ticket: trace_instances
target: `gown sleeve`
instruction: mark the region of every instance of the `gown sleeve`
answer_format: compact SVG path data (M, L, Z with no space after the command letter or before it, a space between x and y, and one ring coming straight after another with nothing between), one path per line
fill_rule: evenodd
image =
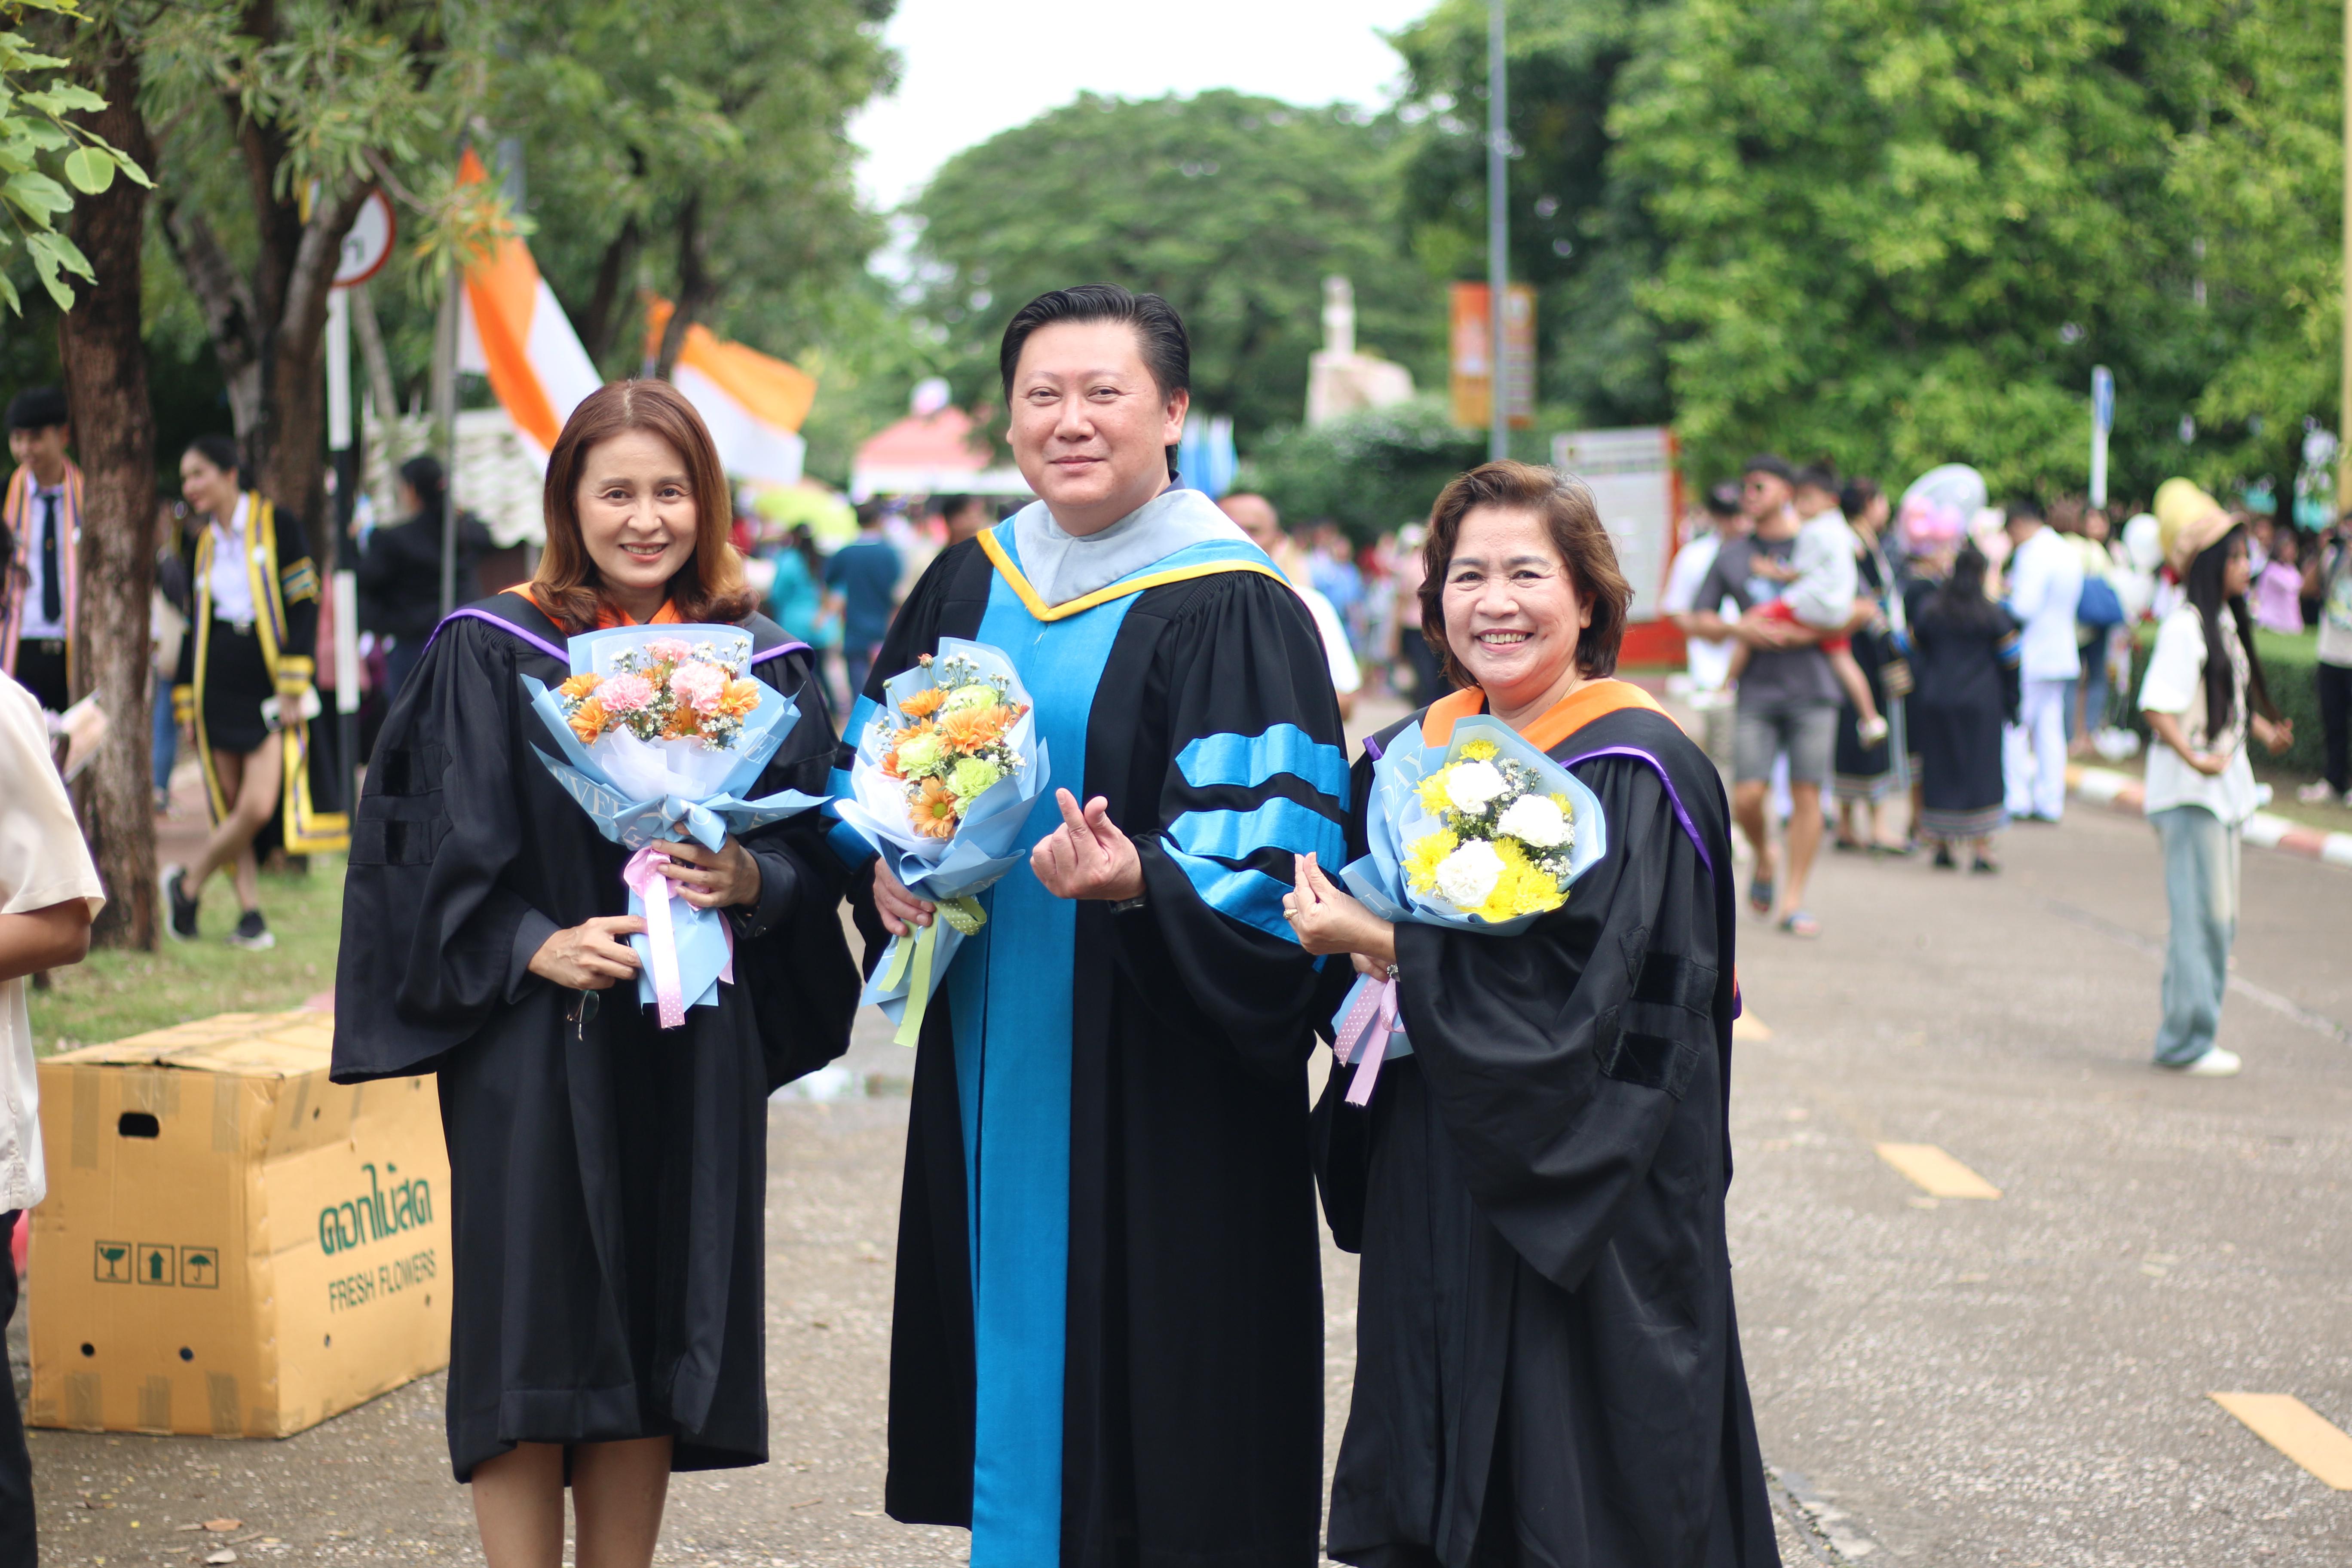
M1230 574L1182 608L1158 644L1150 689L1164 693L1165 773L1131 781L1130 800L1152 804L1118 824L1138 844L1147 889L1144 908L1111 915L1120 963L1146 997L1164 996L1181 1010L1197 1006L1251 1066L1276 1076L1294 1072L1313 1043L1306 1026L1318 991L1319 964L1297 945L1280 908L1294 881L1294 855L1312 852L1327 868L1344 864L1349 782L1341 724L1322 645L1304 605L1286 586L1256 574Z
M738 980L750 994L765 1055L770 1091L834 1060L846 1049L860 985L838 913L847 871L824 840L829 820L813 810L744 836L743 846L760 864L762 886L755 904L731 912L739 945ZM836 740L814 653L803 649L761 663L760 676L793 700L800 716L761 775L757 795L789 789L817 795L825 794Z
M1564 1289L1576 1289L1614 1234L1627 1200L1645 1183L1685 1095L1708 1092L1721 1068L1713 1008L1719 965L1713 886L1656 773L1636 762L1601 758L1577 770L1599 795L1611 838L1606 855L1572 887L1568 906L1513 938L1408 922L1397 928L1402 1012L1415 1055L1480 1208L1529 1265Z
M508 880L525 840L514 768L529 761L520 729L521 698L510 644L476 621L458 621L444 629L395 700L375 750L352 828L338 970L333 1078L342 1082L413 1071L470 1037L509 996L516 937L528 920L551 931L559 924L516 892Z
M273 511L279 578L278 588L286 621L286 635L281 649L281 684L297 686L312 683L315 674L316 632L319 620L320 586L318 572L309 552L306 534L299 518L280 508Z

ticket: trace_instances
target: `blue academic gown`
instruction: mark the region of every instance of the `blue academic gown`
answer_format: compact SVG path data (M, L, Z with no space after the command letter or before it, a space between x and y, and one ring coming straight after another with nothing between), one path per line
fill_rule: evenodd
M894 1320L887 1510L902 1521L971 1526L974 1568L1150 1563L1272 1568L1317 1562L1323 1391L1320 1288L1305 1091L1318 975L1280 916L1295 853L1342 854L1348 782L1337 704L1312 620L1262 552L1238 540L1191 544L1071 607L1045 606L1024 579L1010 524L938 557L898 616L867 694L949 635L978 639L1011 656L1034 700L1055 786L1109 799L1111 819L1137 840L1149 891L1140 910L1052 898L1024 863L986 895L990 921L959 952L918 1047ZM1024 847L1060 824L1050 799L1032 815ZM858 910L874 955L881 936L869 906Z

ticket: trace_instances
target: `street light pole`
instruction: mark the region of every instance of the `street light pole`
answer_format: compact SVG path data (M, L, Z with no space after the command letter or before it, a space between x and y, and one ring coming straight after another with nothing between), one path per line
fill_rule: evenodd
M1505 0L1489 0L1489 81L1487 142L1490 352L1489 356L1490 419L1489 460L1502 460L1509 456L1507 395L1506 306L1508 279L1507 247L1507 81Z

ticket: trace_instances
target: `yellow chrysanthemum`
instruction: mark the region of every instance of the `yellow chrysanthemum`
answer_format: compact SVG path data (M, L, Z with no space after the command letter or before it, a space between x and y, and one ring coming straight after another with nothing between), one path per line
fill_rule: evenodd
M1494 742L1484 740L1474 740L1465 743L1460 752L1460 759L1465 761L1492 761L1498 753L1498 747Z
M1563 816L1573 821L1575 813L1571 796L1565 792L1552 793L1549 797L1552 803L1560 809Z
M1492 893L1475 913L1489 922L1500 922L1560 907L1566 897L1552 877L1530 862L1522 848L1514 839L1495 840L1495 848L1503 864L1503 872Z
M1408 846L1404 868L1408 885L1416 891L1426 893L1434 891L1436 867L1459 847L1459 837L1451 830L1442 829L1423 836Z
M1450 802L1447 791L1447 780L1453 769L1449 767L1441 769L1423 779L1417 787L1418 797L1423 809L1433 815L1439 815L1449 808Z

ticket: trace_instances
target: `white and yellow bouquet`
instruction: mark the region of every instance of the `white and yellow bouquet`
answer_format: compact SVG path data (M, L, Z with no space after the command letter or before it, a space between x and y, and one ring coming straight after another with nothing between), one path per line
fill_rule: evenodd
M1414 728L1399 733L1375 764L1367 819L1368 853L1345 867L1341 878L1350 892L1382 920L1438 924L1490 935L1514 935L1570 900L1573 881L1606 853L1606 827L1597 798L1588 786L1505 724L1483 715L1459 721L1444 745L1427 745ZM1367 1104L1382 1058L1410 1054L1411 1045L1399 1023L1394 980L1360 977L1334 1019L1334 1053L1359 1068L1347 1099Z

